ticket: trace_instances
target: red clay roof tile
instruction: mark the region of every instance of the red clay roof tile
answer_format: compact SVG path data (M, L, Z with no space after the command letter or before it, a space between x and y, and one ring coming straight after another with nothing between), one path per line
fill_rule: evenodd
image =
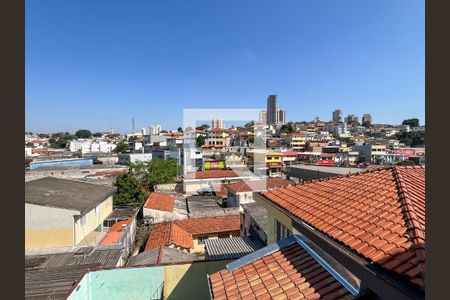
M173 223L168 222L166 223L162 223L154 224L151 230L150 235L145 248L145 251L151 250L158 247L174 245L183 248L193 248L193 242L192 235L177 225Z
M406 167L397 166L393 167L375 169L365 172L319 181L263 192L261 194L315 228L344 244L370 261L377 262L387 269L408 277L413 283L424 283L425 273L425 167L420 166ZM411 271L412 266L419 271Z
M193 235L218 233L225 232L240 231L240 215L235 216L226 216L216 217L200 218L196 218L181 220L176 222L176 224L188 232Z
M253 298L260 299L316 299L328 295L339 295L342 297L348 296L352 298L351 294L342 285L302 248L298 244L294 244L234 270L234 271L223 270L215 273L210 276L213 298L217 299L221 297L225 291L226 295L238 295L237 299L249 299ZM233 281L227 278L235 279L242 274L246 275L240 279L238 284L231 284ZM288 269L279 262L289 261L293 268ZM249 269L253 269L251 275L244 272ZM246 283L251 287L248 289Z
M144 205L144 208L153 209L163 211L173 211L175 198L173 195L171 195L155 192L151 192L147 200Z
M210 170L208 171L202 171L193 173L189 173L184 176L185 179L202 179L217 178L234 177L238 177L238 173L237 175L233 170Z

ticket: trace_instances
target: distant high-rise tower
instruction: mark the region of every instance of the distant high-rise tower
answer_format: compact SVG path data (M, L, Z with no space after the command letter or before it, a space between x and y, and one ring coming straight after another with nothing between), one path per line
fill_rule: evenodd
M262 110L261 112L260 110L259 117L259 124L263 125L267 125L267 112L266 110Z
M277 95L270 95L267 100L267 123L268 125L272 125L277 123Z
M372 118L370 114L364 114L362 118L362 121L363 125L371 125L372 123Z
M332 118L333 122L338 123L342 122L342 111L340 109L336 109L332 114Z
M280 108L276 110L277 122L275 123L280 124L285 124L286 122L286 114L285 110Z
M210 128L217 128L224 129L224 125L223 121L220 117L216 117L212 119L212 127Z

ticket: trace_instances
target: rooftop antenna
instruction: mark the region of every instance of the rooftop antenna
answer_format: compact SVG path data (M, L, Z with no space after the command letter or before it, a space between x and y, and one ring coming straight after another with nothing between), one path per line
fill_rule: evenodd
M133 117L131 121L132 121L132 131L134 134L135 128L135 118Z

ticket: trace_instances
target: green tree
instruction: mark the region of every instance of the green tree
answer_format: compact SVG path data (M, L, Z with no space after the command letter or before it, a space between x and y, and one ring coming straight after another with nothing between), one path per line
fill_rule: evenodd
M205 130L209 129L210 126L206 124L202 124L201 126L196 127L197 130L201 130L205 131Z
M42 138L49 138L49 135L44 133L41 133L37 135L39 136L37 137Z
M196 147L201 147L205 144L206 140L205 136L201 135L199 135L196 140Z
M289 123L287 124L282 125L281 129L280 127L280 132L283 133L289 133L294 132L294 126L293 128L292 124Z
M78 138L90 138L92 135L91 131L90 131L86 129L82 129L78 130L75 134Z
M116 153L121 153L129 151L129 145L126 143L125 143L122 142L117 144L116 148L114 148L113 152Z
M101 137L103 134L104 133L98 132L97 132L92 135L95 137Z
M117 189L113 196L113 202L115 205L126 204L142 204L147 199L148 195L142 188L141 182L131 173L123 174L118 176L115 185Z
M246 128L251 128L255 123L256 122L252 121L247 123L243 126Z
M180 169L175 159L170 159L166 160L160 159L157 159L146 162L146 173L143 178L143 184L150 189L153 189L154 185L170 183L174 183Z
M177 131L181 133L183 133L183 131L182 127L178 127Z
M410 118L412 119L407 119L402 122L402 125L409 125L411 127L418 127L419 125L419 119L415 118Z

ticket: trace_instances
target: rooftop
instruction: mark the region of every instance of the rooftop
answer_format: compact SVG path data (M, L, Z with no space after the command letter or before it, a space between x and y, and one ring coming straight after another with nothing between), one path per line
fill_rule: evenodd
M155 209L155 210L166 211L173 211L174 207L175 196L156 192L151 192L147 200L144 205L144 208Z
M42 255L33 255L25 256L25 299L64 299L72 286L81 276L89 270L101 267L112 267L116 266L122 255L120 249L110 249L102 250L89 247L83 248L86 254L74 252Z
M31 204L60 208L82 212L84 211L88 211L105 200L114 193L116 189L112 187L97 185L62 179L50 177L47 177L36 180L25 182L25 202Z
M338 281L298 243L292 243L280 247L272 243L273 251L269 246L261 249L256 252L227 265L227 268L209 276L212 298L217 300L224 299L263 299L353 299L352 294Z
M176 222L176 224L193 235L217 233L235 231L240 231L240 215L234 215L232 216L209 217L207 218L196 218L181 220Z
M235 259L240 258L259 249L264 247L263 243L259 241L254 241L246 237L229 237L231 238L209 239L205 240L205 246L207 259L219 260L222 259Z
M421 166L403 167L396 166L377 169L326 180L317 180L313 182L260 193L267 199L327 236L337 241L363 258L375 263L388 270L398 274L423 288L425 283L425 167Z
M175 263L188 262L193 261L197 259L195 255L189 254L177 249L161 246L162 247L155 248L151 250L142 252L135 256L130 257L127 263L127 266L150 265L154 264L169 263Z
M101 240L100 245L109 245L114 244L119 242L125 233L123 230L123 226L127 226L133 221L133 217L128 217L127 219L117 222L114 224L112 226L108 231L103 239Z
M176 224L171 222L153 224L150 233L147 243L145 247L145 252L162 246L167 246L174 245L178 247L185 248L193 248L193 243L192 234L191 234Z
M232 170L212 170L208 171L201 171L193 173L186 174L184 177L186 179L200 179L217 178L234 177L238 177L238 175Z
M251 191L259 192L276 188L287 187L295 184L295 182L286 179L278 178L266 178L268 179L257 180L253 180L241 181L227 184L223 186L227 189L233 191L236 193L243 192L253 192Z

